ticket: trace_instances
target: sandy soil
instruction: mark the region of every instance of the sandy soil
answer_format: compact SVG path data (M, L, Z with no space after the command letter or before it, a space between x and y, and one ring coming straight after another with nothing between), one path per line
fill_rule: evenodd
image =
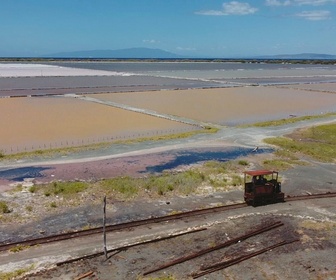
M304 90L319 91L332 93L336 93L336 83L317 83L315 84L301 84L282 86L281 87L285 88L302 89Z

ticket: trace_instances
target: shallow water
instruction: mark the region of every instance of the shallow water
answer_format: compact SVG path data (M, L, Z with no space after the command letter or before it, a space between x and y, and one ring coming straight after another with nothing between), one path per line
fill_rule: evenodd
M214 160L215 161L225 162L231 160L241 157L247 156L251 154L256 154L269 153L273 151L272 149L258 149L255 153L249 148L233 147L229 147L231 148L222 149L218 151L200 151L202 150L196 151L184 151L178 152L174 154L175 158L168 162L154 166L150 166L146 167L146 172L153 173L159 173L165 170L170 170L187 165L194 164L202 163L202 162Z
M103 70L112 75L97 74L93 71L91 75L63 76L9 77L0 77L0 97L13 96L19 96L61 94L67 94L74 93L78 94L95 93L121 92L178 89L224 87L247 85L267 85L288 84L309 83L336 82L336 65L265 64L257 63L179 62L98 62L94 63L82 61L83 62L70 62L52 63L52 65L77 69Z

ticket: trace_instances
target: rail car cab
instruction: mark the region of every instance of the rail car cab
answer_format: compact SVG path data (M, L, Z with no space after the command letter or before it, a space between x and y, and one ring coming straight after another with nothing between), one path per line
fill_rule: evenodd
M245 189L244 196L245 202L249 205L258 206L256 205L269 203L284 202L284 194L281 190L281 184L278 180L278 171L262 170L244 171L244 181Z

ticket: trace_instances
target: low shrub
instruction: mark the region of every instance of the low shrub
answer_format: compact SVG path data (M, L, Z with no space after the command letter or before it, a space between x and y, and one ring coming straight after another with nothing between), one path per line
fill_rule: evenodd
M5 213L3 214L9 213L11 212L8 205L5 201L0 201L0 213Z

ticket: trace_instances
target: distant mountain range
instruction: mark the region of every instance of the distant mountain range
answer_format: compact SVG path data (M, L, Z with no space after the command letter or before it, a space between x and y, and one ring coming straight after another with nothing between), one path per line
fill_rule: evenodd
M170 52L161 49L141 48L126 48L128 49L106 50L94 50L84 51L62 52L47 55L42 57L63 58L90 58L127 59L173 59L186 58L193 59L187 56L183 56ZM250 57L242 57L230 58L233 59L297 59L308 59L312 60L325 59L336 59L336 55L323 54L309 53L303 53L301 54L291 54L273 55ZM221 59L220 57L213 58L209 57L209 59ZM194 57L198 59L202 58L206 59L206 57ZM230 59L224 57L222 59Z

